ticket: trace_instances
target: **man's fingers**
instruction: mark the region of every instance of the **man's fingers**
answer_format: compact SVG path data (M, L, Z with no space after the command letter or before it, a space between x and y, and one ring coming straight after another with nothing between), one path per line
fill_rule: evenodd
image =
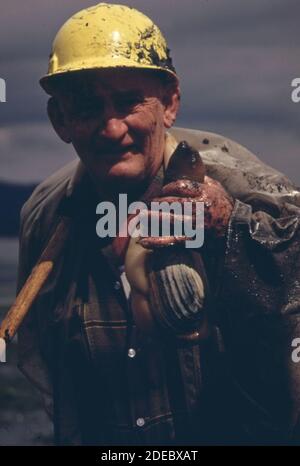
M193 220L193 216L195 215L196 204L191 205L191 210L189 211L192 215L187 214L181 211L177 213L175 211L151 210L141 210L139 214L139 219L142 220L151 219L168 222L172 224L176 221L188 222Z
M204 183L187 180L178 180L170 183L163 188L161 197L154 198L147 206L149 208L140 212L140 218L142 226L141 230L141 237L148 237L143 243L153 246L161 245L178 242L177 238L197 229L204 228L206 232L215 236L224 236L233 208L233 200L223 188L219 182L206 176ZM153 205L156 201L157 205Z
M159 237L141 237L138 241L138 243L142 246L147 249L153 249L161 247L169 247L173 246L177 244L183 244L188 238L185 236L163 236Z
M162 189L162 196L168 196L189 197L195 197L201 195L203 184L195 181L187 180L178 180L165 185Z
M192 197L177 197L173 195L169 195L171 196L158 197L154 198L147 204L150 210L151 209L153 208L153 202L156 202L160 204L163 202L170 204L174 202L177 203L182 204L190 202L191 203L195 203L196 201L197 200Z

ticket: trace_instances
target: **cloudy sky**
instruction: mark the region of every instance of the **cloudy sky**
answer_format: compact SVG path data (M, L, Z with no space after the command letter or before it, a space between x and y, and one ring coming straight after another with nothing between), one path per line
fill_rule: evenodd
M300 0L124 0L123 4L136 7L151 17L160 27L167 38L181 82L182 94L182 109L176 125L214 131L235 139L249 148L266 162L285 173L300 186L300 133L298 129L300 120L300 105L291 101L291 80L300 76ZM58 29L69 16L81 9L96 3L95 1L68 0L25 0L10 0L1 4L0 27L0 77L5 79L7 84L7 103L0 103L0 179L19 181L39 181L69 160L74 156L72 148L58 140L47 119L45 108L47 97L39 86L38 80L46 72L51 43Z

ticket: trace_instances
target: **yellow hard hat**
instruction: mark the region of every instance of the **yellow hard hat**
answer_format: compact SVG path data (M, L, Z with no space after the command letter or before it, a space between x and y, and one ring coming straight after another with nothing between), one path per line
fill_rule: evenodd
M51 93L51 82L53 78L80 71L119 67L158 70L166 72L176 78L176 74L165 39L157 26L146 16L135 9L122 5L102 3L80 11L67 20L58 32L54 40L49 61L48 74L40 79L40 84L46 92Z

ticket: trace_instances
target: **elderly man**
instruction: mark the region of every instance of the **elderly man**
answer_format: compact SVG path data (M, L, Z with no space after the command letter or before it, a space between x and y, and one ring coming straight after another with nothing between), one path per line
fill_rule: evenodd
M48 115L57 134L64 142L73 144L80 160L65 167L41 184L23 207L21 218L19 288L23 285L61 216L71 218L68 240L51 276L41 291L19 332L19 364L21 369L43 394L46 408L53 420L56 444L81 445L142 444L287 443L299 438L298 366L291 360L291 343L297 332L299 309L299 228L300 194L284 176L259 161L253 154L234 142L217 135L200 131L171 128L176 118L180 99L179 82L163 36L151 20L136 10L124 6L101 3L76 14L63 25L54 41L47 75L41 79L41 85L51 97L48 102ZM197 270L203 277L208 331L193 333L195 326L180 328L183 319L178 323L174 315L172 328L154 330L158 323L154 318L153 338L143 332L143 305L132 301L133 286L145 272L130 262L131 254L128 238L102 239L96 235L96 206L102 200L116 203L121 193L127 193L129 201L171 198L204 201L205 242L200 251L203 263ZM174 192L164 177L177 145L184 140L200 152L207 174L203 182L191 185L186 181ZM155 249L155 239L147 245ZM126 253L129 261L124 271Z

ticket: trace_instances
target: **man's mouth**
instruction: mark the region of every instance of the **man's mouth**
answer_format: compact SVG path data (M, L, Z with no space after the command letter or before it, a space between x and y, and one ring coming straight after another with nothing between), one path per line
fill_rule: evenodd
M123 157L130 153L134 154L139 152L139 150L136 145L132 144L132 145L113 147L115 148L109 148L101 149L98 151L99 155L107 160L111 159L115 160Z

